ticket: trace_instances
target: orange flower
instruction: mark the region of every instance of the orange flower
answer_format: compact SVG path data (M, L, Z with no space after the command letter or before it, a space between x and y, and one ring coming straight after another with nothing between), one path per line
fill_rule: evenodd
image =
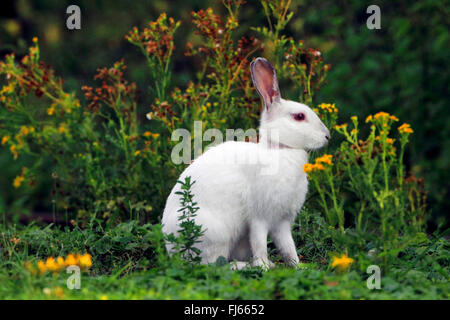
M318 163L314 164L308 163L306 163L303 167L304 172L307 173L316 171L321 170L325 170L325 168L322 164Z
M393 115L392 116L391 114L390 119L394 121L399 121L399 119Z
M60 134L67 132L67 130L65 124L66 123L62 123L59 127L58 129L59 133L62 133Z
M346 128L348 125L349 124L345 123L341 125L336 125L333 127L337 130Z
M314 167L314 164L309 163L305 163L307 164L304 164L303 169L305 173L313 172L312 171Z
M341 271L349 268L350 266L354 261L351 257L350 259L346 254L342 254L340 258L336 256L334 257L331 265L332 267L336 267Z
M409 134L414 132L411 128L409 124L405 123L401 125L398 129L398 131L402 134Z
M14 180L13 183L14 188L19 188L21 185L24 179L25 179L24 176L20 175L21 176L17 176Z
M13 155L13 158L16 159L18 158L17 146L15 145L11 145L10 147L10 151Z
M59 270L63 269L65 266L65 262L64 258L63 258L60 256L58 256L56 260L56 264L57 264Z
M3 145L7 143L7 141L11 138L8 136L4 136L1 141L2 146Z
M41 274L45 273L47 270L46 264L42 261L38 261L37 266Z
M92 266L91 254L87 253L83 255L79 258L79 260L80 266L83 267L88 268Z
M333 156L328 154L326 154L321 157L320 157L315 160L316 164L318 164L323 163L331 165L333 164L332 161L331 162ZM322 168L321 170L323 170Z
M325 170L325 167L321 164L320 163L318 164L313 165L315 166L315 169L320 170Z
M50 258L47 258L45 265L47 269L47 270L52 271L57 271L59 269L57 263L56 263L54 258L52 257L48 257Z
M383 119L383 120L390 117L389 113L384 112L380 112L374 115L374 117L375 120Z
M66 257L65 264L66 265L68 266L73 265L77 265L78 261L76 257L72 254L70 254Z
M338 111L338 110L335 106L335 104L323 103L317 106L319 107L319 108L326 111L330 113L337 113Z

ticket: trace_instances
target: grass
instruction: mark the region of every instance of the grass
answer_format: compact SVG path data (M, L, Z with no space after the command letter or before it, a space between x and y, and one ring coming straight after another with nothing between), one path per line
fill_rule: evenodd
M364 258L354 256L356 262L347 270L339 272L330 267L330 259L325 259L320 255L312 254L308 260L304 259L297 269L289 269L279 262L275 268L265 272L255 267L240 271L233 271L219 260L215 265L187 264L175 257L168 257L164 251L160 225L141 225L136 221L130 221L110 229L93 224L85 228L60 228L52 225L43 227L35 225L2 227L0 232L0 299L445 299L449 299L448 268L449 256L448 241L434 235L420 239L398 253L397 260L386 270L382 270L380 290L369 290L366 285L369 275L359 262ZM52 256L64 256L71 252L83 253L87 251L92 255L92 268L81 273L81 289L69 290L65 284L70 274L63 272L32 275L25 267L25 261L33 262ZM314 247L304 242L298 249L306 254L307 247ZM272 251L272 257L276 260L276 253Z

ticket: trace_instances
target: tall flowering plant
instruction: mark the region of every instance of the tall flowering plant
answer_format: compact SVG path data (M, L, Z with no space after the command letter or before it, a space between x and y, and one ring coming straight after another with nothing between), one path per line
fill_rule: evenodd
M304 169L318 194L316 202L324 213L327 223L338 232L334 238L337 247L348 248L355 239L356 246L371 242L378 250L386 263L390 256L395 256L397 250L407 243L401 243L401 235L422 232L425 221L426 211L426 193L423 187L423 181L406 175L403 163L405 148L413 131L408 123L397 127L397 137L393 136L392 129L400 119L383 111L366 117L365 124L369 126L369 134L364 138L361 133L361 125L357 116L351 116L351 122L333 126L335 132L342 136L343 140L335 154L316 158L314 162L305 165ZM329 117L338 110L332 105L321 104L316 110L326 123L335 123L336 117Z
M195 120L202 120L203 128L256 128L261 108L260 100L251 83L249 65L253 57L262 53L275 63L281 81L290 82L292 87L285 93L313 107L333 134L333 141L342 139L337 149L328 148L325 155L313 156L303 169L308 176L311 187L305 209L315 214L317 226L325 226L324 234L332 239L332 246L349 252L371 246L387 261L408 239L400 236L422 232L426 217L426 194L423 180L407 174L403 163L406 147L413 130L409 124L397 125L399 119L385 112L372 115L361 121L354 115L348 123L338 124L338 107L329 103L314 104L315 93L325 84L330 65L324 63L321 52L285 35L284 30L294 13L290 9L291 0L260 1L269 25L252 29L262 40L251 35L239 36L239 12L245 1L222 0L226 13L223 17L210 8L191 12L192 24L196 32L195 40L186 44L184 59L200 64L199 72L186 87L178 87L172 80L171 66L175 49L174 37L181 23L163 14L142 29L132 28L125 38L143 53L152 79L151 100L143 105L138 98L138 86L127 79L126 62L120 61L109 67L98 69L93 87L83 86L86 103L81 103L74 92L65 92L62 78L58 77L49 66L40 60L38 40L34 39L27 56L18 61L14 55L9 55L0 64L0 74L6 81L0 92L0 130L1 146L9 151L12 161L20 163L17 175L10 182L15 193L36 186L44 164L51 163L53 209L57 215L61 209L78 219L79 225L96 219L113 223L126 219L133 219L157 222L167 196L184 166L174 164L169 157L176 142L171 140L171 133L178 128L192 129ZM349 259L343 259L343 265L350 266ZM318 222L322 216L324 224Z

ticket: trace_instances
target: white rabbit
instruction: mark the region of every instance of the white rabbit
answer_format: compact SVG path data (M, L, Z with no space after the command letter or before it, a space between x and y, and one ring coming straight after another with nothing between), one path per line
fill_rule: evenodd
M260 143L228 141L209 149L184 170L179 179L183 181L188 176L195 182L191 190L199 208L195 221L205 232L196 247L201 250L202 263L214 263L218 257L223 256L229 261L236 261L235 267L242 268L250 262L255 266L270 267L274 264L268 259L267 248L267 238L269 234L288 266L296 266L299 261L291 232L291 225L304 202L308 186L307 178L302 166L308 161L307 150L317 149L326 145L330 137L329 131L312 109L305 105L281 98L275 70L265 58L258 58L251 63L251 71L253 82L265 104L260 123ZM162 220L164 234L176 233L179 231L180 197L174 193L180 190L180 185L176 184L167 200ZM275 172L264 173L264 168L277 162ZM171 245L167 244L168 251L174 250ZM223 161L226 158L242 161ZM278 139L273 139L272 133L276 133ZM262 161L249 161L256 157Z

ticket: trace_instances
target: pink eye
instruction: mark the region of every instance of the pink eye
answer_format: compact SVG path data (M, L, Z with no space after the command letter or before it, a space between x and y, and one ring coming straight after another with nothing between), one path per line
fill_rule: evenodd
M294 120L299 121L304 121L305 119L306 118L304 113L299 113L297 114L293 114L293 116Z

